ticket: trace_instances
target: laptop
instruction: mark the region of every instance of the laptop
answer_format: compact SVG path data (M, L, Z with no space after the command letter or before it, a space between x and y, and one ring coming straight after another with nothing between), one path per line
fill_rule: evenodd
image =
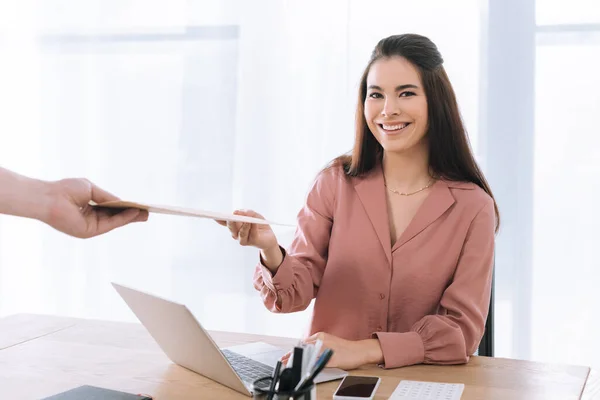
M266 343L258 342L220 349L208 333L201 325L185 305L168 300L121 285L112 282L113 286L169 358L175 363L248 396L252 396L252 382L265 376L272 376L276 362L288 351ZM340 379L349 374L345 371L334 368L325 368L315 380L315 384Z

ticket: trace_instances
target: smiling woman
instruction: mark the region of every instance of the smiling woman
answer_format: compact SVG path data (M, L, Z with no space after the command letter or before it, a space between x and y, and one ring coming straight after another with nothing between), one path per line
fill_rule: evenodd
M338 158L347 168L350 175L357 176L372 168L383 156L385 149L388 156L408 150L420 152L419 158L431 164L429 172L452 180L473 182L491 195L491 191L472 154L453 89L443 65L443 59L434 43L427 38L419 35L407 34L388 37L380 41L374 50L361 78L356 117L355 145L352 156ZM389 125L408 124L406 131L400 126ZM389 129L384 129L385 123Z
M453 91L442 64L442 59L435 45L423 36L408 34L389 37L379 42L362 76L356 119L355 142L352 153L339 157L319 174L298 217L298 226L292 246L285 252L268 225L227 223L233 238L241 243L260 248L260 261L255 271L254 284L269 311L286 313L304 310L315 299L309 342L318 339L335 352L328 365L350 369L369 363L380 363L390 368L420 363L447 364L465 363L476 349L483 334L490 298L495 229L498 225L498 213L491 191L470 150ZM239 214L260 217L255 211L238 211Z
M426 147L425 135L427 128L427 99L424 91L420 84L419 72L409 61L401 57L397 56L378 61L371 66L367 79L367 96L364 103L364 114L369 128L377 140L385 150L397 152L408 149L416 145ZM399 76L411 83L407 83L395 86Z

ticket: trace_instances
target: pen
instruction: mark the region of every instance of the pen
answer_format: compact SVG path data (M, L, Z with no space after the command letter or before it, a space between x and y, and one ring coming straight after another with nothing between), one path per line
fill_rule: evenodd
M282 362L278 360L274 371L273 376L269 390L268 397L267 395L267 400L272 400L276 385L279 375L282 364Z
M316 362L311 371L307 374L305 376L298 384L295 389L295 391L301 390L310 385L318 374L325 368L325 366L330 359L333 354L333 350L330 349L326 349L319 358Z

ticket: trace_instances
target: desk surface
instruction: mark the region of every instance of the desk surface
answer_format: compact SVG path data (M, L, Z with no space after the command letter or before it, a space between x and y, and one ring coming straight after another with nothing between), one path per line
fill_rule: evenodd
M22 314L0 319L0 399L39 399L80 385L87 384L135 393L152 394L157 400L212 399L245 399L249 398L170 362L143 327L137 324ZM421 365L389 370L371 366L356 370L352 374L373 375L382 377L382 382L375 398L381 400L389 397L401 379L464 383L466 387L461 400L554 399L560 400L579 399L600 399L600 379L594 370L588 377L589 369L584 367L548 364L488 357L473 357L468 364L459 366L429 366ZM222 347L261 340L282 347L291 347L296 343L295 339L222 332L212 332L214 339ZM318 399L330 399L340 381L318 385Z

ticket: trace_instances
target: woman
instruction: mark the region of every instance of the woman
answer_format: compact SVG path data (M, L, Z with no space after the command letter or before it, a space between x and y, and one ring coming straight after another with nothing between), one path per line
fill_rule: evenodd
M320 339L335 352L328 366L350 369L374 362L390 368L422 363L439 364L466 363L482 338L490 300L495 230L499 222L498 211L490 189L471 152L453 90L442 64L443 60L435 45L422 35L406 34L385 38L378 43L361 79L356 122L355 144L351 154L340 157L318 175L298 216L298 227L292 244L287 252L281 249L270 226L223 222L240 244L260 248L260 261L255 272L255 286L269 310L283 313L304 310L315 297L310 342ZM253 211L235 211L241 215L262 217Z

